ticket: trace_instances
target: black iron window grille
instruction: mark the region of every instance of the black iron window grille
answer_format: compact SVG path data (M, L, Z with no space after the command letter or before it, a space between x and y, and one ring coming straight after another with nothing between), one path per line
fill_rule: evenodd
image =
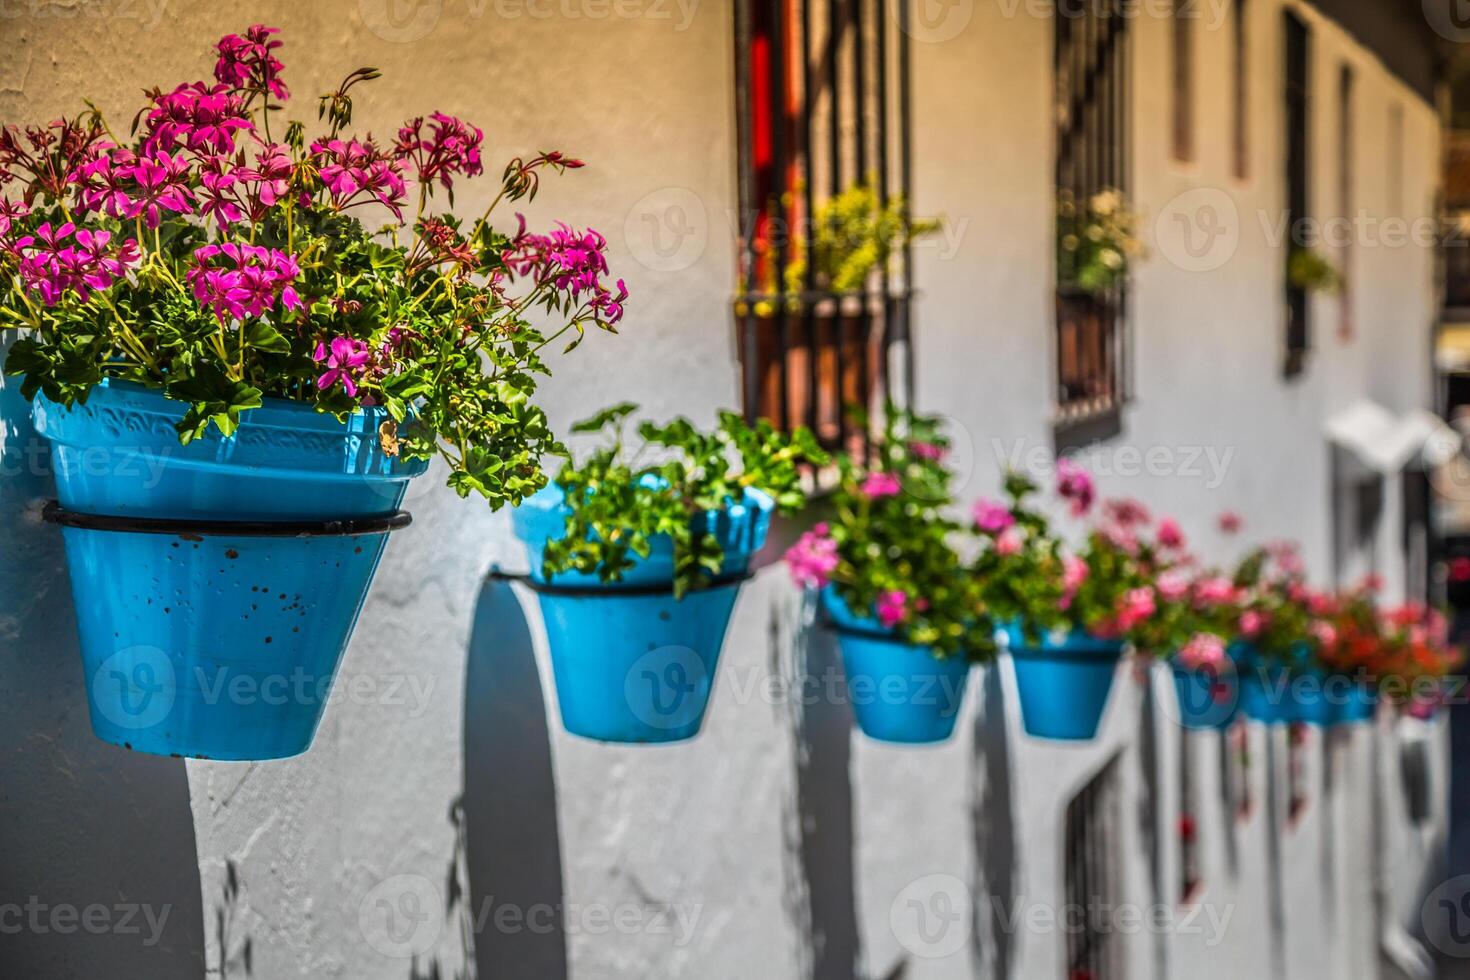
M734 5L737 51L738 182L740 213L739 292L734 303L745 412L748 418L765 417L785 428L806 424L828 448L866 449L868 433L851 424L850 407L871 411L883 400L907 405L912 395L912 249L905 243L860 282L839 290L819 276L818 262L806 260L814 234L813 221L823 204L856 187L870 188L880 205L898 196L910 202L909 5L873 0L739 0Z
M1188 904L1194 901L1202 886L1202 867L1200 839L1200 804L1195 765L1195 743L1188 731L1181 726L1179 732L1179 824L1177 829L1179 844L1180 904Z
M1101 192L1113 190L1126 194L1129 183L1129 53L1128 12L1123 7L1124 0L1094 0L1088 3L1062 5L1054 19L1056 185L1059 211L1066 201L1079 210ZM1058 249L1056 316L1056 411L1058 428L1115 424L1128 388L1126 278L1107 290L1082 289L1063 249Z
M1067 977L1073 980L1109 980L1124 976L1122 947L1117 943L1112 918L1118 904L1121 817L1116 763L1111 763L1068 804L1065 834L1065 876Z
M1287 320L1284 371L1287 377L1295 376L1304 369L1311 339L1309 294L1304 285L1293 281L1292 268L1295 252L1312 244L1304 239L1308 215L1309 131L1309 79L1310 35L1306 24L1291 11L1284 11L1285 53L1286 225L1289 237L1284 257Z

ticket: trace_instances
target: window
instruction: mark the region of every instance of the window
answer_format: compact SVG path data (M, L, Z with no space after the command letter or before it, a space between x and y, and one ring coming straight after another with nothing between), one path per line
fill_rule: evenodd
M1066 199L1080 208L1103 190L1128 191L1128 15L1120 6L1122 0L1098 0L1054 19L1056 189L1059 203ZM1126 396L1126 289L1122 284L1100 292L1084 290L1058 250L1056 312L1056 415L1058 443L1083 442L1117 433L1120 426L1120 408Z
M1233 174L1238 179L1243 180L1249 177L1248 106L1248 0L1235 0L1232 27L1232 68L1233 72L1232 127L1232 144Z
M1080 792L1068 806L1065 835L1065 892L1067 977L1091 980L1112 980L1125 974L1121 961L1123 951L1115 941L1112 920L1118 901L1120 815L1115 763L1111 763Z
M910 247L900 247L890 263L880 263L861 287L840 292L818 285L816 263L802 260L808 230L823 201L867 183L882 203L899 194L909 201L909 4L896 4L897 23L891 23L883 0L788 0L782 3L740 0L735 4L741 248L736 317L746 416L769 418L784 427L807 424L829 448L861 447L868 434L852 430L849 407L872 408L880 398L905 402L912 387Z
M1339 298L1340 319L1339 336L1343 341L1351 340L1354 331L1352 295L1351 269L1355 231L1353 204L1353 93L1354 75L1350 66L1343 64L1340 69L1338 92L1338 211L1345 224L1344 234L1340 242L1339 268L1341 275Z
M1291 273L1292 257L1296 250L1308 247L1308 136L1310 35L1304 22L1289 10L1283 13L1285 27L1286 219L1288 234L1283 262L1285 276L1287 317L1284 373L1289 377L1301 374L1310 345L1309 300L1305 287L1294 283Z
M1174 0L1172 12L1173 96L1173 157L1180 162L1191 162L1194 157L1193 106L1194 94L1193 27L1195 16L1192 0Z

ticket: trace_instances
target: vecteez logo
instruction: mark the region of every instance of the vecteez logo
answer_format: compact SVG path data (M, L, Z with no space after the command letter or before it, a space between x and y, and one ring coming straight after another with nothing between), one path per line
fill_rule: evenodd
M359 0L359 12L364 24L371 32L384 40L396 43L408 43L422 39L435 29L443 16L444 0Z
M100 665L91 678L93 705L108 721L120 728L134 730L151 729L165 720L173 708L176 695L176 678L174 664L162 650L149 646L134 646L116 652Z

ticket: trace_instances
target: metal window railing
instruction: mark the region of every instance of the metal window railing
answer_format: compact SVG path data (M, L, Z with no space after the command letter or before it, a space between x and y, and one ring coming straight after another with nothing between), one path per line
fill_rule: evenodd
M1067 980L1113 980L1124 975L1121 962L1122 953L1110 920L1118 901L1121 817L1116 760L1110 764L1073 798L1067 809L1065 836L1065 897L1068 920L1066 932Z
M870 183L881 203L897 192L910 202L910 5L870 0L737 0L734 6L737 50L737 117L739 129L740 288L735 305L745 413L750 418L765 417L785 427L809 426L828 448L866 449L868 434L850 424L849 407L873 408L880 399L908 403L912 390L912 250L906 244L860 288L841 293L821 286L810 254L801 283L786 282L805 242L809 245L819 204L858 184Z
M1311 341L1309 296L1305 288L1292 282L1291 266L1293 251L1309 243L1298 240L1297 227L1308 215L1309 131L1309 91L1310 33L1305 23L1289 10L1283 12L1285 39L1284 49L1286 153L1287 228L1291 230L1291 238L1285 250L1287 327L1286 331L1284 373L1290 378L1304 369Z
M1096 194L1107 189L1128 191L1129 16L1120 0L1099 0L1087 4L1062 5L1054 19L1056 188L1059 200L1066 195L1080 208ZM1127 395L1128 381L1126 288L1121 285L1102 293L1081 290L1059 252L1056 311L1056 412L1058 424L1082 422L1118 411Z

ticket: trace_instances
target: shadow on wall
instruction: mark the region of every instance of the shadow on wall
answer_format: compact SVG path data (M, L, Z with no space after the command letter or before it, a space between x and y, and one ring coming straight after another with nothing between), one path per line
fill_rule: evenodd
M464 784L460 816L468 883L463 898L478 977L534 977L538 980L565 980L569 971L563 911L563 884L555 781L546 710L529 625L510 583L491 580L483 585L477 604L467 659L464 713ZM512 907L519 913L501 921L518 923L515 928L497 928L497 909Z
M975 718L972 742L972 828L975 858L973 951L977 976L1004 978L1011 977L1013 957L1011 946L1013 913L1018 900L1017 835L1015 824L1009 735L1006 724L1005 698L999 666L993 666L983 672L982 707Z
M90 729L74 616L59 531L38 522L38 502L53 494L46 443L35 432L16 377L0 377L0 656L0 908L20 906L21 930L0 940L0 976L48 978L146 977L150 980L198 980L205 972L202 896L185 762L133 753L96 740ZM5 924L13 927L17 913L9 913ZM0 341L0 359L10 345Z
M796 787L794 854L787 857L801 878L793 905L798 917L798 934L806 936L805 975L812 980L851 980L859 975L861 952L856 909L854 859L853 796L850 776L852 717L844 698L800 697L793 713ZM783 641L777 624L772 624L773 662L779 663L783 646L805 651L805 662L798 661L793 668L798 679L825 678L839 672L841 663L832 632L812 627L793 645Z

